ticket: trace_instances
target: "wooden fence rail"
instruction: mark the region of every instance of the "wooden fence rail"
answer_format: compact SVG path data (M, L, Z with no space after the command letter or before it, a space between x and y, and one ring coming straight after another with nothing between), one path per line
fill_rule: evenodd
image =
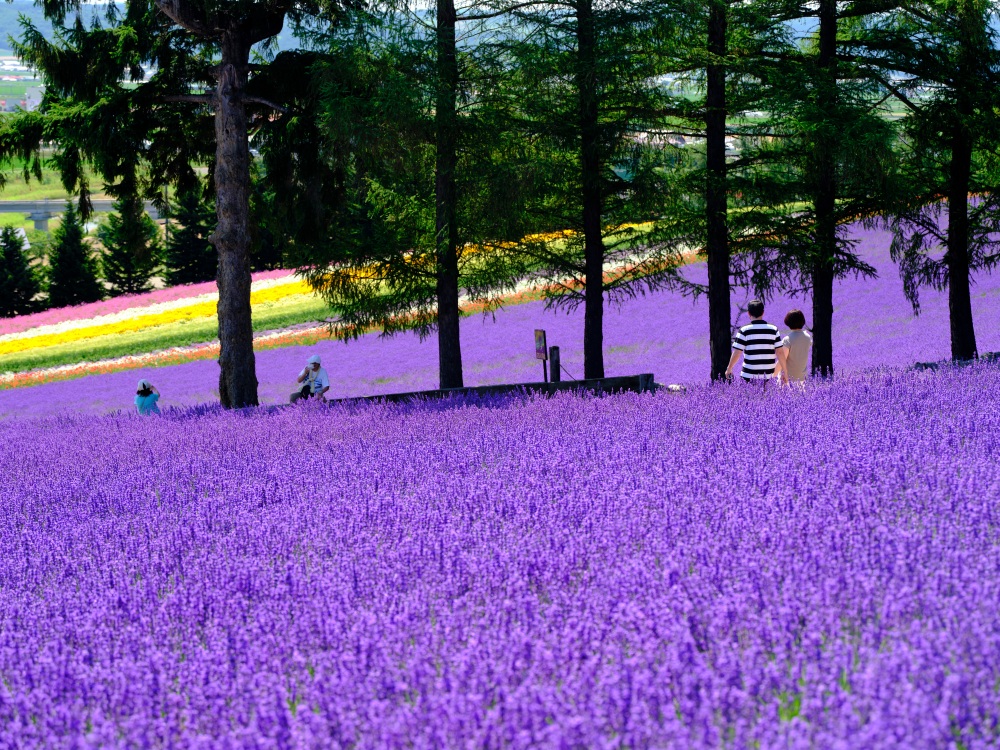
M561 382L490 385L475 387L433 390L338 399L331 399L330 403L374 402L381 401L399 403L414 400L447 398L453 396L490 396L525 393L537 393L552 395L558 392L568 392L581 391L598 394L631 392L642 393L655 391L659 385L655 383L653 374L646 373L638 375Z

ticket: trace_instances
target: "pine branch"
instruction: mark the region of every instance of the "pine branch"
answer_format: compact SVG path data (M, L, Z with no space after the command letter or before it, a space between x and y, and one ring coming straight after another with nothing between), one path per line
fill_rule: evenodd
M203 18L196 12L191 3L180 0L154 0L156 7L173 22L194 34L204 38L213 38L215 30L211 29Z
M261 97L250 95L243 95L243 101L261 104L283 114L289 113L287 108L272 101Z
M902 103L913 112L918 114L921 112L920 108L916 105L897 87L892 85L886 77L875 74L871 76L888 90Z
M541 4L546 4L550 5L553 3L542 3L541 0L529 0L493 12L464 16L466 15L458 15L457 22L468 22L489 20L526 8L535 6Z
M209 104L213 104L215 100L215 94L186 94L184 95L169 95L164 97L164 100L170 102L187 102Z

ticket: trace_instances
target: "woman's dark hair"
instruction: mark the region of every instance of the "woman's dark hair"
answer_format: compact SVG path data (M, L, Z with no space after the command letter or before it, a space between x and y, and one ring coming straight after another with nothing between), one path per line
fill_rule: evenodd
M137 391L137 395L144 397L146 397L152 394L152 390L149 388L144 388L142 389Z
M797 309L793 309L786 314L784 321L785 326L791 329L801 329L805 327L806 321L805 317L802 311Z

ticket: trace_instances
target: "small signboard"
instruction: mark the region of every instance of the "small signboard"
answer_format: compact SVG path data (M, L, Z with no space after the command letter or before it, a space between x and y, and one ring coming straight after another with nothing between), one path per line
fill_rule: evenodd
M546 343L546 334L545 330L537 329L534 331L535 343L536 359L543 360L548 360L548 351Z

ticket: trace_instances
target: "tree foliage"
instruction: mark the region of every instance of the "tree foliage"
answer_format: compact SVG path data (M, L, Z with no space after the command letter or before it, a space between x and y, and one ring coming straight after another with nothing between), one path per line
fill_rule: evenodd
M533 177L532 169L521 169L524 144L511 126L495 89L504 73L496 48L486 43L488 31L474 48L455 49L458 77L442 90L438 25L415 33L411 14L362 17L325 42L324 49L302 56L311 74L311 84L295 92L303 116L267 124L260 133L273 227L292 237L291 257L307 270L312 285L329 302L335 314L334 333L343 338L355 337L375 326L387 334L415 328L422 336L438 332L442 387L461 383L461 355L457 334L459 294L491 306L500 292L511 289L520 275L502 247L531 230L520 203L520 185ZM454 121L440 122L445 100L455 103ZM444 153L453 154L456 162L441 166ZM463 33L475 34L475 24L468 24Z
M161 206L163 185L172 184L180 193L198 184L193 165L208 163L213 177L218 223L210 239L219 255L220 398L225 406L239 407L258 403L250 304L250 181L248 133L258 122L285 111L280 101L264 99L253 94L253 78L267 65L249 60L254 46L275 36L288 18L295 20L314 14L336 15L341 3L293 2L289 0L241 0L223 3L206 0L136 0L107 4L101 21L84 25L77 0L44 1L45 15L54 23L55 37L48 39L28 21L14 52L40 72L47 86L40 110L10 118L0 128L0 157L25 160L25 175L40 174L40 143L57 143L56 162L67 190L80 196L80 212L85 218L91 210L86 165L91 163L116 199L132 194Z
M114 202L113 211L98 228L97 236L104 249L100 259L102 274L112 296L142 293L151 289L151 278L160 261L161 240L159 227L148 215L142 202L134 196L125 196Z
M215 222L214 209L203 197L201 189L197 188L179 193L171 207L170 233L165 245L163 256L166 280L171 285L196 283L213 280L216 274L217 258L215 251L208 239Z
M668 288L709 295L712 377L724 373L732 327L731 285L759 294L808 291L813 295L814 372L833 374L833 282L846 274L871 274L844 229L849 221L887 221L894 233L892 251L916 310L921 286L948 287L954 357L977 356L968 287L973 274L996 264L1000 67L996 4L990 0L754 0L496 0L355 2L132 0L107 6L98 22L84 23L70 2L45 3L57 33L49 41L28 21L16 52L43 73L47 86L42 108L0 122L0 158L22 161L26 176L41 173L40 142L56 142L55 162L85 217L90 209L86 165L91 164L116 199L161 202L163 184L173 184L187 213L166 252L170 282L201 280L217 270L220 289L220 397L229 407L257 403L249 299L250 268L294 263L333 308L333 333L348 339L370 329L438 334L441 387L463 385L459 318L469 301L492 309L506 292L526 280L543 284L551 305L584 305L585 375L603 376L603 309L636 294ZM114 291L140 289L149 269L134 252L109 257L105 272ZM282 52L257 47L289 20L310 27L311 49ZM192 196L199 183L193 164L208 164L217 219L213 227ZM707 259L708 285L695 284L676 271L682 257L694 251ZM252 136L262 158L252 165L247 140Z
M59 307L97 301L105 296L104 288L98 279L98 271L96 258L84 238L84 230L80 215L72 203L67 203L61 222L54 232L48 260L48 302L50 307Z
M859 40L881 50L877 63L883 84L907 107L899 146L903 181L896 204L887 215L893 232L892 255L899 263L905 291L917 313L920 309L919 289L924 286L948 290L953 358L970 360L978 355L971 303L972 274L991 269L1000 259L996 249L1000 234L1000 158L1000 50L997 45L998 5L987 0L929 0L925 2L903 2L892 16L872 19L859 30ZM889 81L888 71L898 71L903 80Z
M5 226L0 231L0 316L11 317L32 312L39 308L39 304L36 298L40 291L39 276L31 266L24 247L25 237L13 227Z

